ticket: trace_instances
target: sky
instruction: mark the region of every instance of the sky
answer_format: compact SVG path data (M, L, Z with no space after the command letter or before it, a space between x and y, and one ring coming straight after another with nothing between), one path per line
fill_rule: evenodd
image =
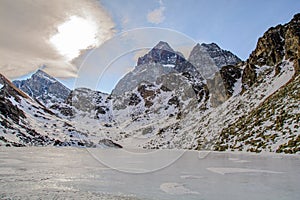
M26 0L18 1L0 0L0 72L11 79L23 78L27 77L42 66L45 71L58 79L70 88L79 87L88 87L106 92L110 92L113 87L122 76L133 68L138 57L146 53L152 47L161 40L167 40L175 50L180 50L186 57L194 44L198 43L207 43L216 42L222 49L230 50L244 61L255 48L257 40L270 27L289 22L293 15L300 12L300 0L294 0L167 0L53 0L49 1L43 0L36 1Z

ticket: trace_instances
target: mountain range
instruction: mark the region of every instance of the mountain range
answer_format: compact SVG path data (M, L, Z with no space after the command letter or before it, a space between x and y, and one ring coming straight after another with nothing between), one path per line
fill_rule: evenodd
M184 57L182 53L175 51L167 42L161 41L146 54L138 59L136 66L117 83L111 94L104 93L86 88L77 88L72 91L40 69L28 79L11 82L2 75L0 77L0 146L43 146L48 145L61 146L116 147L158 149L167 148L226 151L230 150L237 151L291 153L300 152L299 70L300 66L300 14L296 14L291 21L286 24L270 28L259 39L256 47L247 60L243 61L229 51L221 49L217 44L197 44L192 50L188 58Z

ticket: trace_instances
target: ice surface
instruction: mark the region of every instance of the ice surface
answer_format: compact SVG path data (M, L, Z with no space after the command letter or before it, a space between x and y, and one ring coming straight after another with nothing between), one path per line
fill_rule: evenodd
M183 179L199 179L204 178L202 176L198 176L188 175L181 175L183 176L179 176Z
M220 174L225 175L225 174L242 173L269 173L274 174L278 173L282 173L284 172L279 172L267 170L250 169L248 168L206 168L210 171Z
M157 200L195 200L204 199L208 200L227 199L300 199L300 155L233 153L206 152L199 157L199 152L192 151L184 152L176 161L162 169L145 173L129 173L137 168L145 171L149 170L149 163L157 164L166 163L170 156L175 155L169 150L154 151L142 150L131 150L129 156L120 150L108 151L104 149L97 149L93 151L83 148L26 147L28 148L0 148L0 199L101 199L130 200L134 199ZM112 169L111 164L102 164L100 155L115 158L119 168L128 168L129 172ZM233 162L233 161L246 160L251 162L243 163ZM95 159L93 155L99 156L99 160Z

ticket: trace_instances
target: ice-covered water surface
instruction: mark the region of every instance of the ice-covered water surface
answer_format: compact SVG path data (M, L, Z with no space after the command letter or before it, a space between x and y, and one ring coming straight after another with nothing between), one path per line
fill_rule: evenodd
M143 173L128 173L112 169L107 165L103 164L91 156L91 152L83 148L57 148L31 147L29 148L0 148L0 199L122 199L142 199L153 200L159 199L163 200L172 199L255 199L300 199L300 155L259 154L204 152L187 151L173 163L167 167L149 172ZM166 160L173 155L172 151L164 150L154 155L158 158L144 156L140 160L127 158L123 160L120 153L121 150L93 149L93 155L112 157L119 161L120 169L129 169L129 172L137 168L141 171L145 162L145 169L149 169L149 159L155 162ZM142 154L147 155L147 150Z

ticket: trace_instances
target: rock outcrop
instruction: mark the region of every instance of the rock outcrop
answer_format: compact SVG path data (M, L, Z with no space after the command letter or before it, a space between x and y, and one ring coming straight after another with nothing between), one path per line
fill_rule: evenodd
M256 48L251 54L247 62L246 66L244 70L242 82L243 82L243 91L250 87L256 80L255 69L256 67L260 67L266 65L275 67L280 64L284 59L289 60L294 62L294 66L297 74L299 73L300 55L300 14L296 14L293 18L289 23L283 25L279 25L275 27L272 27L266 31L262 37L258 40Z

